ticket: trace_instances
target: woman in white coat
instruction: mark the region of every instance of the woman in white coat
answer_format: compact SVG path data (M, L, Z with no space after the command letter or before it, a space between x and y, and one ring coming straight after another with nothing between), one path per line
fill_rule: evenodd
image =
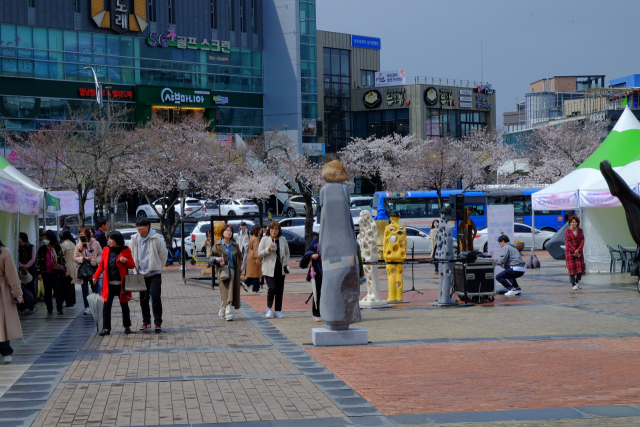
M262 273L265 277L268 288L268 293L267 297L268 307L266 313L266 318L283 318L282 309L282 301L283 297L285 274L289 273L288 264L290 254L286 238L282 237L282 231L280 225L277 221L272 221L268 229L268 233L261 239L258 251L258 255L262 260ZM275 298L275 313L272 309Z

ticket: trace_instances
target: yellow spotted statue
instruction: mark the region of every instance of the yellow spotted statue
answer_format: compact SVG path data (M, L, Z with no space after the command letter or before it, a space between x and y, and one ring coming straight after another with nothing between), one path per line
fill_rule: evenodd
M391 222L385 229L384 233L383 252L385 262L403 262L406 257L407 244L406 229L403 225L399 223L399 213L393 209L389 214ZM392 264L386 266L388 277L388 285L389 289L388 302L403 300L403 264Z

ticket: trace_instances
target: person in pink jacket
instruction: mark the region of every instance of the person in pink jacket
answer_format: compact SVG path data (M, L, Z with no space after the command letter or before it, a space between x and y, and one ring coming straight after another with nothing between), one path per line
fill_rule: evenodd
M96 269L101 259L102 252L102 248L98 241L91 237L91 233L89 229L81 228L78 234L79 241L75 248L74 257L75 262L80 265L86 260L90 261L91 265ZM90 313L89 306L87 298L89 294L89 283L91 278L82 278L82 292L84 305L85 309L84 314L86 315Z

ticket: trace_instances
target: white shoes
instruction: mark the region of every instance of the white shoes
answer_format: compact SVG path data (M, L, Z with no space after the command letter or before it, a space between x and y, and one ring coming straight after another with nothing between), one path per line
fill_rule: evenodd
M228 305L226 308L225 314L224 318L228 321L232 321L235 313L234 307L232 305Z
M274 314L275 318L281 319L279 318L284 318L284 316L282 312L280 311L276 311Z
M10 355L6 356L4 356L4 363L7 364L12 362L12 356Z
M579 289L578 285L573 285L573 290L578 290Z
M320 322L323 320L319 317L314 316L313 318L314 322Z
M516 296L521 294L521 290L517 289L512 289L510 290L504 294L505 296L509 297Z
M274 315L274 314L273 310L271 308L267 308L266 314L266 318L268 319L272 319Z
M83 313L85 315L91 314L91 310L90 308L86 308Z
M226 307L222 306L221 307L218 314L221 319L224 320L225 318L225 308Z

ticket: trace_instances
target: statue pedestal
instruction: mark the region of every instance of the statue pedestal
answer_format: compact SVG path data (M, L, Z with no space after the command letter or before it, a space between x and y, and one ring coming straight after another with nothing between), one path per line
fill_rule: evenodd
M312 328L312 342L314 346L341 346L366 345L368 342L367 330L362 327L350 327L349 329L341 331L331 331L324 328Z
M391 305L386 301L361 301L359 302L360 308L382 308L391 307Z

